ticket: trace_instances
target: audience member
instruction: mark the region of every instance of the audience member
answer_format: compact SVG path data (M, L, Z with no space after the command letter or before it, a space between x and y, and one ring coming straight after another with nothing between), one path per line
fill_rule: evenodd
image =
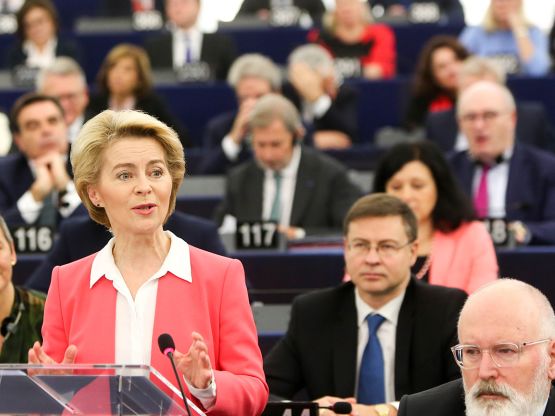
M313 22L319 23L326 9L322 1L323 0L244 0L238 12L238 16L255 16L264 21L270 20L273 11L282 7L295 7L301 11L307 12L310 16Z
M243 269L239 261L210 253L193 246L163 228L175 205L176 197L185 173L184 149L175 131L152 116L133 110L112 111L106 110L86 123L72 148L71 157L78 192L91 217L113 232L114 236L99 252L53 270L51 283L45 307L43 329L44 344L36 342L29 352L29 364L78 364L105 363L151 365L173 384L173 393L168 386L155 381L165 392L174 396L177 370L186 385L185 393L205 414L261 415L268 397L268 388L264 379L261 354L257 343L256 330L248 300ZM173 334L177 348L173 353L174 369L163 352L153 346L161 333Z
M36 81L36 89L40 93L52 96L58 99L64 110L66 123L68 127L69 142L73 143L85 121L85 111L89 101L88 89L85 75L82 69L76 61L68 57L59 57L54 59L51 65L44 68L38 73Z
M12 148L12 138L9 126L9 120L6 114L0 111L0 156L4 156L9 153Z
M236 221L271 220L278 222L281 231L290 239L301 238L308 234L330 233L339 230L345 214L350 206L362 193L357 186L350 182L345 168L336 161L317 151L301 145L304 133L298 112L292 103L278 94L268 94L257 101L250 114L249 127L252 134L252 144L254 159L246 162L230 171L227 176L225 199L218 208L216 217L220 223L225 220L223 229L234 230Z
M370 0L373 14L376 18L408 19L417 23L439 22L442 23L464 23L464 10L459 0L435 0L431 1L427 0Z
M13 69L20 65L32 68L43 68L51 64L56 56L69 56L77 60L80 60L80 50L73 41L59 37L57 32L59 28L58 15L54 5L50 0L26 0L16 14L17 24L17 40L8 53L8 66Z
M41 331L45 298L44 294L14 286L12 280L13 268L17 261L15 249L12 237L3 218L0 215L0 320L1 324L0 331L0 363L27 363L27 350L37 341L42 341Z
M107 228L95 222L88 216L83 215L68 219L61 224L57 238L52 249L41 263L26 280L24 286L47 293L50 283L52 270L57 266L69 263L94 253L98 251L107 244L112 234ZM184 239L189 243L199 248L216 254L225 255L225 250L218 234L216 225L210 221L176 211L169 218L164 227L180 238Z
M555 132L541 103L518 101L516 105L517 118L516 131L517 139L536 146L546 150L555 150ZM458 128L455 108L448 110L430 113L426 120L426 138L434 142L445 152L453 150L466 150L468 146L468 141ZM471 56L464 61L459 72L458 87L458 93L475 82L485 80L505 84L506 75L500 65L489 58L477 56Z
M475 221L472 205L457 182L447 162L441 152L433 143L427 142L399 144L388 151L381 159L375 172L374 191L387 193L398 197L406 203L414 212L418 222L418 242L417 259L412 268L412 272L416 278L435 284L459 288L471 293L483 284L497 278L498 268L494 246L486 228L481 222Z
M118 110L129 109L141 110L153 116L178 131L181 140L184 146L190 145L188 135L169 111L167 106L160 96L154 91L150 63L147 55L143 48L130 44L119 44L109 51L100 69L97 77L98 87L98 92L91 97L87 110L87 118L92 117L106 109Z
M230 37L217 33L204 33L197 25L201 0L165 0L165 10L168 23L168 31L155 35L146 39L145 46L154 68L173 68L177 70L193 63L203 63L207 66L207 70L203 71L204 75L195 80L207 80L212 79L225 80L229 69L235 57L235 45Z
M515 139L516 112L514 100L510 92L505 86L489 81L479 81L462 92L457 105L457 115L460 130L467 137L469 145L468 151L461 151L451 156L451 162L455 173L467 194L473 197L476 212L480 218L505 218L509 224L509 228L514 234L516 244L555 244L555 156L547 152L535 148Z
M64 120L64 112L59 102L52 97L34 93L29 93L19 98L14 104L11 114L11 124L14 140L19 151L0 159L0 212L9 226L26 224L55 226L63 218L70 217L81 203L74 186L67 160L68 146L67 127Z
M335 0L335 10L326 13L322 30L313 29L308 36L309 41L323 46L329 50L336 60L337 68L343 77L362 77L370 79L381 79L394 77L396 70L396 49L394 32L384 24L373 23L368 4L359 0Z
M304 124L311 133L313 145L320 149L331 149L346 148L358 140L357 123L358 112L357 103L357 90L341 82L335 70L333 59L327 50L320 46L311 44L298 47L290 55L288 61L288 76L289 84L284 85L284 95L290 99L301 112Z
M418 249L417 232L417 221L409 206L391 195L374 194L359 199L349 210L344 223L344 255L347 272L352 276L352 281L335 288L324 289L300 296L294 300L289 324L286 334L266 356L264 368L271 394L291 399L299 391L304 388L310 400L318 400L321 405L329 405L338 400L356 400L353 414L366 415L387 415L394 410L382 403L398 400L405 394L418 392L456 378L459 372L449 353L449 347L456 342L456 320L467 295L461 290L425 284L411 276L410 269L416 258Z
M547 37L540 29L529 22L525 19L523 9L523 0L491 0L484 19L481 25L465 28L459 37L461 41L471 53L492 58L498 60L508 74L520 74L534 76L541 76L548 72L550 65L548 50Z
M402 397L398 416L436 416L521 415L548 416L555 415L555 401L552 381L555 377L554 359L555 355L555 316L550 302L539 290L521 281L502 279L481 289L469 297L462 310L458 325L459 344L452 348L454 359L460 367L462 378L421 393Z
M267 57L257 54L245 54L237 59L229 71L228 84L234 89L237 100L238 109L215 116L207 124L203 140L203 146L206 153L206 157L201 168L201 173L214 174L224 173L231 167L250 158L248 140L249 142L248 120L253 107L259 98L271 92L279 92L281 88L281 74L279 68Z
M445 35L438 35L430 39L424 46L420 54L412 84L409 102L404 124L406 129L411 130L422 127L428 114L452 108L456 100L458 76L461 64L469 55L466 49L453 37Z

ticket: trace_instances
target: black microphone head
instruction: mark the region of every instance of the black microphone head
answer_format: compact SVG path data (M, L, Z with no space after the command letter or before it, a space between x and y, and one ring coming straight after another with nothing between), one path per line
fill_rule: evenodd
M175 344L173 339L170 334L166 333L162 333L158 338L158 344L161 352L166 356L169 352L173 352L175 349Z
M350 414L352 411L352 405L348 402L336 402L330 407L330 411L331 410L337 414Z

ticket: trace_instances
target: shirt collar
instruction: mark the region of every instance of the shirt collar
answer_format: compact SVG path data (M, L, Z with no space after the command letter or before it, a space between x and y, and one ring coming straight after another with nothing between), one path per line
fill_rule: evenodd
M397 326L399 313L403 302L406 291L406 289L400 294L378 309L374 309L361 298L355 285L354 289L355 293L355 304L357 311L357 326L359 327L364 324L368 315L371 314L378 313L395 326Z
M24 51L28 54L35 54L37 55L50 54L54 52L57 46L57 38L53 38L48 40L43 51L44 52L39 52L38 48L32 42L28 40L24 41L22 46Z
M301 155L301 145L295 145L293 149L291 160L289 162L284 168L280 170L281 175L283 178L288 177L296 177L300 161ZM266 176L273 177L275 171L271 169L264 169Z
M189 251L189 247L186 242L169 231L164 231L170 238L170 248L168 254L160 268L150 279L156 279L165 275L169 272L181 279L192 283L192 277ZM112 238L97 254L94 259L92 264L90 276L90 286L91 288L103 277L113 282L120 274L113 257L113 249L115 238Z

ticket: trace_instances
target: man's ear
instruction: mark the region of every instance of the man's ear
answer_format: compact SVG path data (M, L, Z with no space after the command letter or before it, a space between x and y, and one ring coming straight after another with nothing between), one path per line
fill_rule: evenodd
M555 380L555 340L550 340L548 350L549 358L548 375L551 380Z

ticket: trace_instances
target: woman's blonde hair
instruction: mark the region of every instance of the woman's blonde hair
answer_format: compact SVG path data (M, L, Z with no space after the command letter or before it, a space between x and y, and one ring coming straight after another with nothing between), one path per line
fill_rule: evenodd
M322 24L323 28L329 32L334 32L336 27L337 21L336 23L335 9L326 12L323 16L322 20ZM363 11L361 15L361 21L368 24L373 23L373 18L369 3L365 1L361 1L361 6L362 4Z
M134 110L115 111L105 110L87 122L82 128L71 150L71 159L76 189L91 218L95 221L109 228L111 227L108 217L104 208L95 206L89 198L88 191L89 186L98 183L104 155L108 148L119 139L132 138L151 138L157 141L163 147L167 166L172 180L172 188L168 210L165 220L174 212L177 193L185 174L185 164L183 147L176 132L161 121L145 113Z
M489 32L493 32L501 29L497 23L493 14L493 10L492 5L493 0L490 0L490 3L486 11L482 24L485 30ZM531 25L527 20L524 14L523 5L523 1L519 0L520 4L518 10L518 14L522 21L524 21L527 26Z

